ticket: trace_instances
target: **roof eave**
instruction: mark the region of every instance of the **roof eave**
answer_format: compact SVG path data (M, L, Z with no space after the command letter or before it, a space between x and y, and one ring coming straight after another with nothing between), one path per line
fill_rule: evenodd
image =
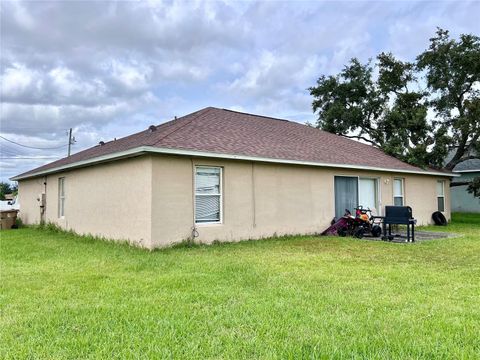
M457 173L465 173L480 172L480 169L468 169L466 170L455 170L452 172Z
M28 174L22 175L17 175L9 179L12 181L16 181L43 176L50 174L81 167L89 166L101 163L133 157L144 154L143 147L137 147L125 151L113 153L89 159L75 162L73 163L60 166Z
M349 169L364 170L413 174L447 177L456 177L460 176L459 174L428 171L409 170L377 167L355 165L324 163L308 161L282 159L252 156L231 154L218 153L183 149L154 147L150 146L141 146L121 152L114 153L61 166L25 175L18 175L9 179L15 181L42 176L70 169L93 165L99 163L111 161L129 157L137 156L146 153L153 153L171 155L191 156L202 157L240 160L284 164L310 166Z

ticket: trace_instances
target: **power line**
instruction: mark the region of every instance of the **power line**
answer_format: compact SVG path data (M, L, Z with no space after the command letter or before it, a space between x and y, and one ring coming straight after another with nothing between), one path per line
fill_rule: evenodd
M2 155L7 156L22 156L22 155L12 151L7 150L6 152L3 148L1 151L1 153Z
M23 152L26 150L20 149L11 144L7 143L0 142L0 151L5 152L3 151L8 151L17 153L19 152ZM22 154L18 154L16 155L20 155Z
M7 142L0 141L0 150L2 151L6 150L8 151L12 151L16 153L16 155L24 155L25 151L29 151L28 150L19 148L19 147Z
M8 156L4 157L2 156L1 155L0 160L7 159L12 159L19 160L30 159L28 160L35 159L41 159L39 160L46 159L57 159L60 157L28 157Z
M59 149L68 146L68 144L66 144L56 147L50 147L46 148L34 147L18 143L14 141L8 139L0 135L0 138L14 144L27 148L41 150L48 150Z
M43 126L34 127L30 126L21 126L13 125L15 126L9 125L5 126L0 126L0 131L5 132L20 130L29 130L42 131L47 133L51 133L51 131L45 130L47 129ZM61 130L57 130L57 132L62 131L62 132L69 129L59 129Z

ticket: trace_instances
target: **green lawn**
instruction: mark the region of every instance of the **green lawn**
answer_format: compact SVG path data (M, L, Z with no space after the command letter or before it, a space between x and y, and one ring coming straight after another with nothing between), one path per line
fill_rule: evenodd
M462 237L411 244L397 244L340 238L296 237L230 244L170 249L152 252L121 245L44 230L27 228L1 232L1 287L0 358L69 358L292 358L377 358L381 359L432 358L471 359L480 357L480 216L456 214L450 227L434 229L460 233Z

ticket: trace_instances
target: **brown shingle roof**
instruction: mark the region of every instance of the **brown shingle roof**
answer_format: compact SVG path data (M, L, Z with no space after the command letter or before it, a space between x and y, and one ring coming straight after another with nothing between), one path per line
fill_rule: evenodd
M15 177L22 178L56 168L79 162L144 146L160 148L179 149L224 154L318 163L326 164L381 168L386 169L424 172L420 168L410 165L386 154L380 150L371 146L294 122L228 110L209 107L157 126L155 131L147 130L81 151L69 157L47 164Z

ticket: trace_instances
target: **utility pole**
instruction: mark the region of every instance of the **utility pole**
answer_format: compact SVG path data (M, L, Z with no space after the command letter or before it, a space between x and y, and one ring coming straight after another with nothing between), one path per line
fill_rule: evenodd
M69 133L68 150L68 157L70 157L71 153L71 146L73 142L72 139L72 128L69 129Z

